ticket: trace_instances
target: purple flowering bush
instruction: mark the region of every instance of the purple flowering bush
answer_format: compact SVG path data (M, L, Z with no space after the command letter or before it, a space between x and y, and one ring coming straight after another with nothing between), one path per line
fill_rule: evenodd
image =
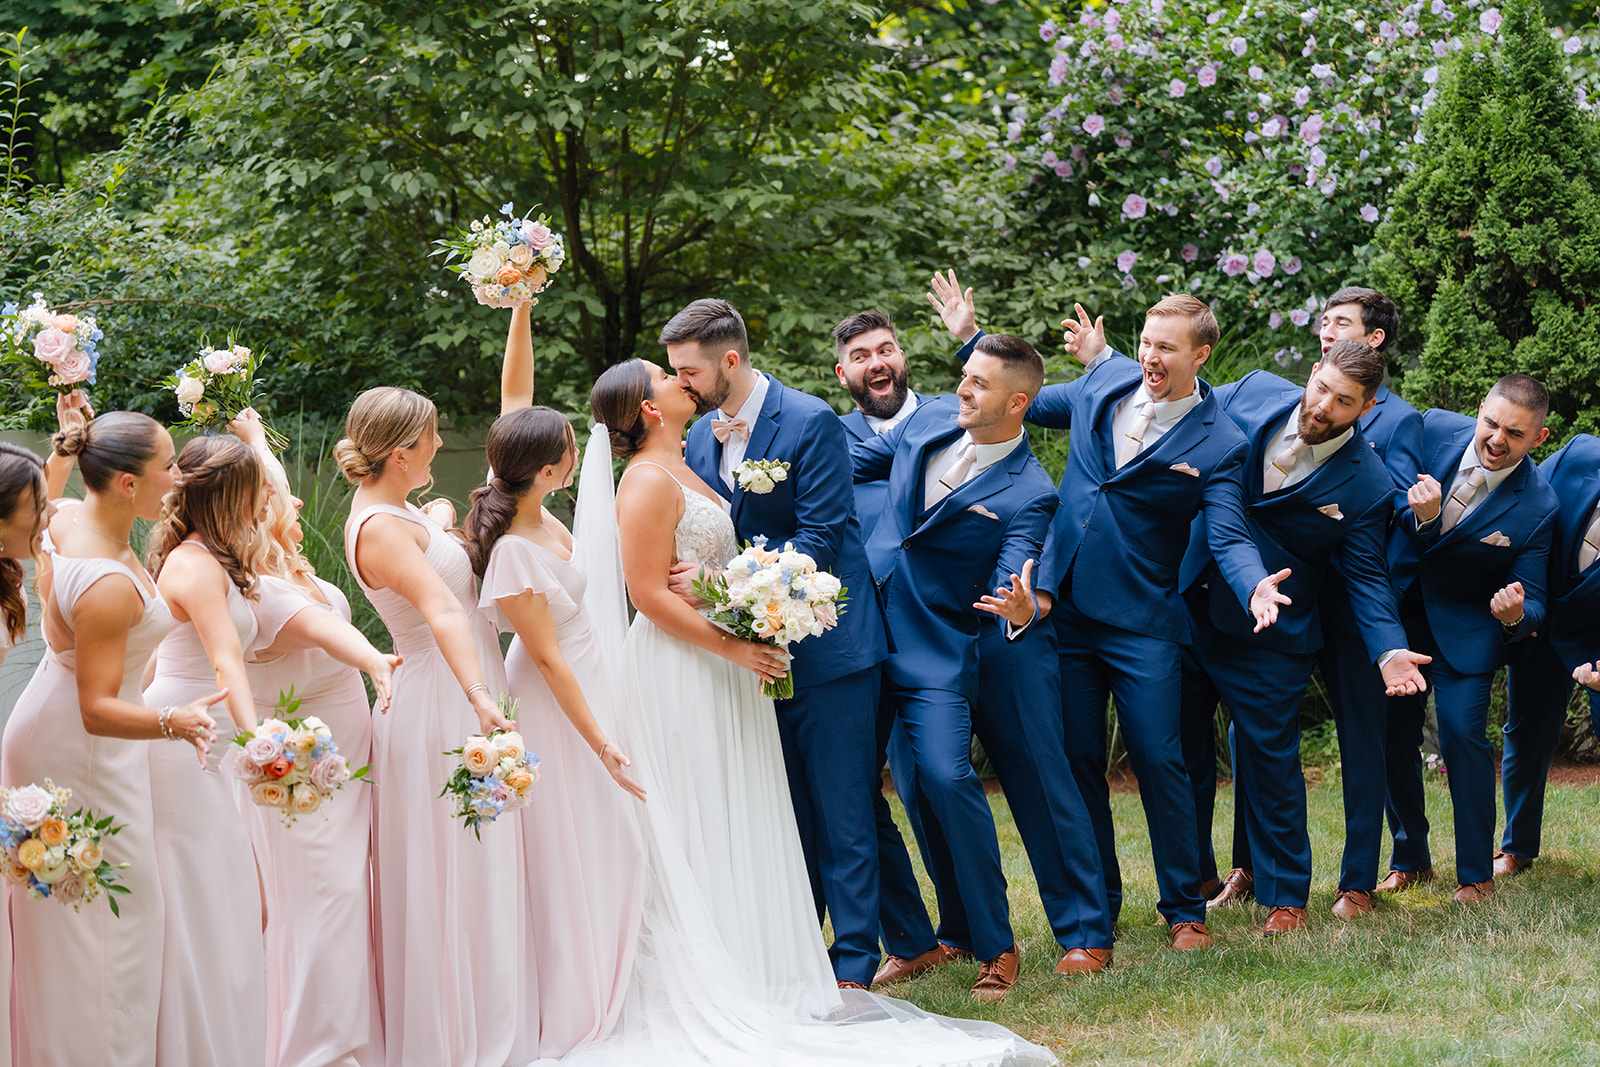
M1008 106L1001 158L1006 168L1024 179L1025 239L1049 259L1078 264L1089 290L1105 287L1122 307L1103 307L1127 332L1135 313L1167 291L1189 290L1214 303L1228 335L1250 338L1258 357L1271 353L1284 365L1316 352L1313 329L1321 300L1339 286L1365 279L1369 248L1393 190L1428 149L1420 120L1437 98L1440 66L1458 51L1498 35L1502 12L1481 0L1380 1L1359 8L1315 3L1254 2L1209 8L1170 0L1131 0L1060 9L1040 27L1032 82L1020 83ZM1588 111L1592 84L1587 73L1571 89L1577 106ZM1562 44L1566 56L1585 51L1583 40L1573 36ZM1426 307L1401 311L1421 317Z

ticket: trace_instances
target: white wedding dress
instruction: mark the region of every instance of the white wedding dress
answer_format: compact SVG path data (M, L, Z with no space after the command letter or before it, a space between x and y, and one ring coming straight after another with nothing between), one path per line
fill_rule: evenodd
M859 991L838 991L816 917L791 801L773 707L753 673L667 634L641 613L626 630L609 456L601 427L585 461L575 532L592 565L587 601L603 648L621 649L612 666L621 683L617 736L649 798L641 807L648 874L636 965L619 1021L611 1035L566 1055L562 1064L669 1067L817 1067L821 1065L1042 1065L1055 1063L1054 1055L995 1024L930 1016L909 1004ZM685 511L675 530L676 556L720 569L737 552L734 530L725 507L685 487Z

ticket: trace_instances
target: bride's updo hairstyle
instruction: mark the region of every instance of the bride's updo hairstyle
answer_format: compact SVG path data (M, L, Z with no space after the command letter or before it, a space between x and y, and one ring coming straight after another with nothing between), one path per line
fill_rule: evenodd
M85 485L91 492L105 492L120 473L141 475L156 455L162 427L157 421L141 413L116 411L99 415L85 425L58 431L51 439L55 455L76 459Z
M223 567L232 583L249 598L256 596L257 576L262 570L263 545L256 517L266 485L262 464L254 449L229 433L190 439L177 458L177 477L150 535L147 564L152 575L158 576L167 557L175 547L193 532Z
M382 474L393 451L398 448L413 448L424 434L436 432L438 411L430 400L412 391L395 387L384 386L363 391L354 401L347 416L345 427L346 436L335 445L334 456L342 474L349 482L357 484Z
M635 358L610 367L599 378L590 391L591 410L596 420L608 427L612 456L619 458L632 458L642 447L649 432L640 405L653 395L653 384L647 365L643 360Z
M36 509L48 494L41 461L29 451L8 442L0 442L0 516L11 521L24 505L24 492L32 487L32 498L25 503ZM11 646L23 640L26 617L26 602L23 590L24 573L20 563L14 558L2 558L0 562L0 621Z
M520 500L532 489L536 475L545 465L555 465L576 448L573 426L563 414L543 405L518 409L499 417L492 425L486 438L486 457L492 474L487 483L471 491L469 511L462 528L463 542L476 575L483 577L494 545L513 521Z

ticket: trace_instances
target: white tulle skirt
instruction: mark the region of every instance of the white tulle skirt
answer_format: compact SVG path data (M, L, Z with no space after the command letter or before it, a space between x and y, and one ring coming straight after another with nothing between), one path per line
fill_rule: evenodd
M635 970L615 1032L562 1058L562 1064L650 1064L654 1067L790 1065L1052 1065L1056 1057L995 1024L931 1016L906 1003L857 991L838 991L818 926L786 779L782 749L771 700L760 695L756 675L666 634L641 615L633 622L623 652L618 734L649 797L643 808L649 874Z

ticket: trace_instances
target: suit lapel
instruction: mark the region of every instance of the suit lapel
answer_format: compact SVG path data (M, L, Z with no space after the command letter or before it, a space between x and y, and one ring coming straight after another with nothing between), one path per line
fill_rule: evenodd
M924 528L933 525L1011 487L1015 471L1019 470L1029 452L1025 438L1012 452L954 490L929 512L923 524Z
M1562 522L1564 529L1561 543L1567 546L1567 559L1563 561L1569 573L1576 575L1579 552L1588 523L1596 505L1600 500L1600 471L1591 471L1586 478L1579 481L1578 489L1581 506L1577 509L1572 509Z
M1206 440L1221 410L1216 403L1208 403L1210 386L1206 386L1207 396L1151 447L1144 450L1125 466L1115 471L1111 478L1124 477L1148 464L1158 464L1170 468Z
M1447 539L1459 536L1480 539L1495 528L1500 519L1516 505L1528 482L1531 460L1525 459L1522 465L1443 537Z
M862 441L870 439L874 434L866 419L865 414L859 409L855 409L841 419L842 425L853 440Z
M1247 485L1256 488L1256 497L1265 499L1264 484L1264 470L1270 456L1268 449L1276 449L1279 442L1278 432L1284 424L1289 413L1300 400L1302 396L1296 395L1285 403L1276 404L1269 410L1270 416L1250 439L1250 447L1247 455L1245 477ZM1272 499L1291 496L1295 490L1314 478L1319 471L1286 490L1281 490L1273 495Z
M765 375L769 383L759 416L750 430L750 437L744 455L745 461L766 459L768 450L778 429L777 417L781 409L783 386L769 375ZM737 529L742 505L747 494L739 486L735 477L731 510L731 519Z

